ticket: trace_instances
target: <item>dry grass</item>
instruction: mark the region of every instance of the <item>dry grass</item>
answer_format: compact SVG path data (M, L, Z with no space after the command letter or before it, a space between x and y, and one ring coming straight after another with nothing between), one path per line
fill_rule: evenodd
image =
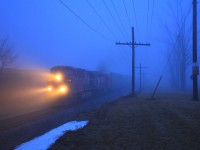
M188 98L184 96L180 97L176 97L171 98L167 97L157 100L150 100L143 98L125 98L109 104L105 105L98 110L83 114L77 120L90 120L89 124L84 128L75 132L69 132L59 139L50 149L54 150L74 149L95 149L116 149L151 150L200 150L200 103L192 101Z

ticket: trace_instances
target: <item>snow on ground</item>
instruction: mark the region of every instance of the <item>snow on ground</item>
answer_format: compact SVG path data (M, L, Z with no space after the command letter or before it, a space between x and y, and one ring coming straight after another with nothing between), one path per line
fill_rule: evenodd
M22 144L16 147L16 150L45 150L49 148L55 141L65 133L68 131L72 131L77 130L81 128L82 128L88 124L88 121L82 121L78 122L76 121L72 121L67 123L61 126L51 130L43 135L40 136L35 138L32 140Z

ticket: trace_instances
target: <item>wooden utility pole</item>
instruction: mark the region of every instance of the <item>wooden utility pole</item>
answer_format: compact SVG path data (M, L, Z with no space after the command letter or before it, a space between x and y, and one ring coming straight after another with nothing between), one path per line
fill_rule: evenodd
M198 80L199 68L197 58L197 0L193 0L193 73L192 71L193 77L193 98L194 100L198 100Z
M150 46L150 44L146 43L147 44L139 43L135 43L134 36L134 27L132 27L132 42L123 43L119 42L115 43L118 45L131 45L132 47L132 94L131 92L132 96L135 96L135 45L140 46Z
M142 67L141 63L139 67L140 77L140 94L142 91L142 69L145 69L149 67Z
M142 87L142 67L140 63L140 93L141 95Z

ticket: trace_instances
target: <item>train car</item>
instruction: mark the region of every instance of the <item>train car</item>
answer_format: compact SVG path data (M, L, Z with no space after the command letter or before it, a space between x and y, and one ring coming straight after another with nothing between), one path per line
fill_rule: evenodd
M89 92L104 91L108 90L111 86L111 81L110 74L97 71L88 71L83 69L71 67L72 66L56 66L50 69L50 76L48 80L48 91L50 92L54 92L63 94L68 95L78 95Z

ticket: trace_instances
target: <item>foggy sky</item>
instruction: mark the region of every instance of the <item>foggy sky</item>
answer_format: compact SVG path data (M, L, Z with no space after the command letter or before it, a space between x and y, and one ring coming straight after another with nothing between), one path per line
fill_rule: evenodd
M123 3L123 0L113 0L122 20L124 28L121 26L110 0L105 0L115 18L123 31L124 36L122 35L117 26L104 5L102 0L88 0L90 2L116 36L113 36L94 12L88 5L86 0L63 0L65 3L93 28L110 39L110 41L100 36L89 28L78 19L57 0L2 0L0 2L0 19L1 17L0 29L1 33L0 37L8 37L14 48L18 56L18 60L15 66L28 68L31 67L38 67L48 69L56 65L69 65L82 68L86 68L91 70L95 70L99 68L104 68L110 71L126 74L131 74L131 48L127 46L123 46L115 45L115 42L131 42L131 26L135 27L135 41L138 42L150 43L151 47L136 47L136 66L139 66L140 62L143 66L151 67L148 70L144 71L148 76L158 77L161 73L167 60L165 57L167 53L166 43L167 39L166 32L162 24L168 24L171 28L173 30L174 25L172 8L176 10L176 5L174 0L155 0L154 2L153 17L152 14L153 0L149 0L149 15L148 12L148 0L134 0L135 6L135 17L131 0L125 0L126 8L130 19L131 25L130 27L129 23ZM188 10L193 1L184 0L183 5L184 5L183 9ZM192 10L187 21L189 26L191 26L191 16Z

